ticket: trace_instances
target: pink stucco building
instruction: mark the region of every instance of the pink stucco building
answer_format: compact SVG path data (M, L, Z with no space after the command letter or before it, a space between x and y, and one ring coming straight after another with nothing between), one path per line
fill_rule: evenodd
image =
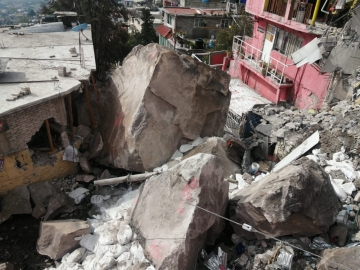
M300 1L284 0L247 0L246 11L254 16L254 29L252 37L245 37L235 36L233 47L234 60L230 62L230 73L233 77L237 77L264 97L273 102L286 101L293 103L299 108L319 108L326 97L331 79L330 73L320 73L321 69L317 62L304 64L300 67L296 66L292 60L291 55L322 34L317 28L310 26L311 21L319 20L322 13L318 14L319 8L322 4L322 0L317 0L319 2L316 9L316 0Z

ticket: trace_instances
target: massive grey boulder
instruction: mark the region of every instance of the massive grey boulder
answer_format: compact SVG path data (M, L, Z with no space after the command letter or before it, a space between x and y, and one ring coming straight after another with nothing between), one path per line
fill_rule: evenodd
M224 227L224 222L219 218L194 206L198 206L224 216L228 200L228 182L223 181L223 170L218 158L213 155L205 154L198 154L183 161L169 170L147 180L141 188L132 213L132 226L144 241L145 253L156 269L167 269L178 270L194 269L198 252L206 242L212 243Z
M187 140L193 140L200 136L222 136L230 101L229 83L230 79L229 75L218 69L211 68L207 65L199 62L186 55L179 54L158 44L150 44L144 47L136 46L124 61L123 66L115 70L112 74L109 87L102 90L102 95L106 102L103 107L102 120L99 125L104 145L97 161L105 165L137 171L150 170L167 162L178 147Z
M320 166L313 161L303 158L285 167L276 173L272 173L264 178L239 191L237 195L230 203L230 218L240 223L246 223L252 226L256 229L275 237L284 235L295 234L303 236L311 236L326 232L331 225L335 222L337 214L341 205L333 189L327 174L323 170ZM232 224L237 234L247 237L254 237L239 226ZM263 235L257 234L257 238L263 238Z

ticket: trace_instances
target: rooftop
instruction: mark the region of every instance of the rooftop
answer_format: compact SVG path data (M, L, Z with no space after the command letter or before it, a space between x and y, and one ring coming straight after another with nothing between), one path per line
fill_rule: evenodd
M184 15L188 15L195 16L195 14L199 15L208 16L219 15L223 15L227 13L226 11L219 9L207 9L193 8L173 7L164 7L163 9L166 13L174 15L180 15L180 16Z
M5 29L1 29L0 36L0 58L4 63L7 58L8 61L5 72L0 72L0 117L7 114L12 113L57 97L65 95L79 88L81 84L80 80L88 80L91 71L96 69L92 39L90 25L83 33L89 40L80 34L82 53L80 64L79 43L79 33L68 30L60 32L42 33L27 33L25 28L21 30L23 34L19 35L11 34ZM13 101L5 101L14 93L18 93L22 87L30 87L31 94L20 97ZM64 78L58 75L58 68L62 66L66 68L67 74ZM78 55L74 57L68 50L75 47Z

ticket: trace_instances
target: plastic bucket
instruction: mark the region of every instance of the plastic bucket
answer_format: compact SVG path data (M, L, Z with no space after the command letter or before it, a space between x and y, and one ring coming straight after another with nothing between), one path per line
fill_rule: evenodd
M259 164L254 162L254 163L251 164L251 171L254 175L259 169L260 165Z

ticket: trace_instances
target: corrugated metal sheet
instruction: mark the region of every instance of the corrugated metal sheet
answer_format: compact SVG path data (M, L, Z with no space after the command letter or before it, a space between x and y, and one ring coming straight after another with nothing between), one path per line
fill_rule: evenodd
M318 38L314 38L314 39L303 47L292 54L291 56L293 60L297 67L298 68L307 63L311 64L322 58L322 55L318 45L320 41Z
M279 171L281 169L295 160L308 151L317 144L319 143L319 139L320 139L318 130L313 134L300 145L296 148L283 159L278 163L275 166L272 171L273 172Z
M164 25L160 25L157 29L156 27L156 32L160 33L158 34L166 38L168 38L172 35L171 34L172 29Z

